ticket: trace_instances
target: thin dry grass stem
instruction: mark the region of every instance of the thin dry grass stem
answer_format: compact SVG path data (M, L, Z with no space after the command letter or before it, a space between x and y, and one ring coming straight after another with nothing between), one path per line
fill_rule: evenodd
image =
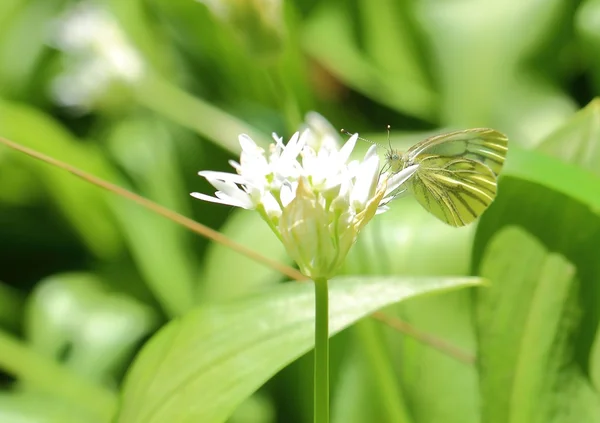
M249 258L265 265L296 281L307 281L306 277L296 269L266 257L210 228L180 214L109 182L81 170L73 166L4 138L0 137L0 142L10 148L67 171L84 180L127 199L134 201L142 206L179 224L200 235L226 246L239 253ZM402 320L388 316L381 312L375 312L372 317L393 328L462 362L470 364L474 363L474 358L466 352L438 338L420 331Z
M433 348L466 364L473 365L475 362L475 356L462 349L451 344L442 339L419 330L402 320L388 315L382 312L374 312L371 316L393 329L411 337L424 344L428 345Z

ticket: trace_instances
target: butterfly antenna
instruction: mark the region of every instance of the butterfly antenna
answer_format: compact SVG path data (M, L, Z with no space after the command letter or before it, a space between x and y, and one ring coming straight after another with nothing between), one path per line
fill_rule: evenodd
M376 145L382 148L386 148L384 146L380 144L370 140L358 136L357 138L363 141L371 144ZM341 129L341 132L346 135L353 136L354 134L349 132L344 129Z
M391 127L388 123L387 128L387 139L390 151L394 150L393 149L391 145L390 133L390 129Z

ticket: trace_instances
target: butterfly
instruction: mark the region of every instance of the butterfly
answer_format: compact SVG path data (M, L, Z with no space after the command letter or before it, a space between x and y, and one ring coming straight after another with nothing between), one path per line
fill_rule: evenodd
M411 178L404 183L423 207L443 222L455 227L464 226L472 222L482 214L494 200L497 192L497 178L503 166L508 149L508 140L505 135L493 129L485 128L474 128L437 135L426 139L416 144L403 153L390 147L386 154L386 165L383 170L396 173L411 165L418 164L418 168Z

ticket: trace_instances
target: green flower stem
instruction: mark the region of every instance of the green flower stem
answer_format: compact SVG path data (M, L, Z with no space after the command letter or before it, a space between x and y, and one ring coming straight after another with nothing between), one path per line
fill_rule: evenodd
M387 352L381 335L378 331L377 323L370 319L363 319L354 326L359 339L359 343L368 365L378 388L378 395L380 399L382 408L387 417L387 421L401 423L409 423L412 421L406 406L403 393L399 385L393 369L393 365Z
M93 384L74 374L51 359L43 356L34 351L30 348L4 331L0 330L0 368L20 380L33 386L40 391L52 394L84 407L99 418L99 421L110 421L117 407L117 396L109 390Z
M328 281L324 278L319 278L314 280L315 288L315 309L316 315L315 324L314 377L314 423L329 423L329 333L328 304L329 300L328 295Z
M270 138L248 124L201 99L193 96L159 76L155 74L148 74L136 85L136 98L141 104L158 113L212 141L223 148L237 155L240 151L238 136L243 133L249 135L257 144L267 146Z

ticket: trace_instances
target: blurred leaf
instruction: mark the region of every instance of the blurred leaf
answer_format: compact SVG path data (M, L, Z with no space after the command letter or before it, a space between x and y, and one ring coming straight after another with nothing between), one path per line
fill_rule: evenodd
M595 83L595 95L599 94L600 90L600 0L585 0L580 3L574 17L575 27L576 33L586 54L582 54L582 59L589 63L585 63L591 68L591 77Z
M168 325L155 336L140 354L127 377L118 421L128 423L162 421L170 420L174 423L200 421L205 423L222 422L243 399L247 397L280 369L311 348L314 337L314 287L309 283L292 283L268 290L264 294L226 305L201 308ZM379 308L415 295L439 292L478 284L476 279L404 278L373 278L340 278L332 281L330 289L330 329L333 334ZM237 375L232 383L231 375Z
M93 252L100 257L106 257L115 254L121 246L120 236L107 208L105 194L95 187L53 167L33 162L30 158L23 158L24 162L31 170L37 173L56 203ZM111 179L112 173L99 150L94 145L82 143L76 139L64 128L49 116L38 110L23 104L11 103L0 100L0 135L20 143L28 147L77 166L97 176Z
M29 101L34 93L26 93L22 91L34 81L37 75L39 65L45 51L48 47L49 35L51 28L49 24L63 5L64 0L51 0L40 2L27 2L26 7L19 8L18 13L14 13L8 21L8 25L1 30L0 35L1 42L0 47L0 90L4 96L15 96L24 97L29 94Z
M0 393L0 421L3 423L101 423L102 420L86 412L77 405L59 399L51 396L31 393Z
M475 226L469 226L458 230L440 221L427 212L414 198L408 196L395 200L391 205L391 210L375 218L361 233L357 242L350 252L344 266L344 274L426 275L464 275L468 273L470 264L470 254Z
M236 154L241 151L236 138L243 133L248 135L260 145L267 145L268 137L245 122L204 100L191 95L157 75L148 75L136 87L137 99L141 104L158 113L210 140L222 148Z
M399 61L408 62L402 70L408 74L399 74L393 75L394 80L390 82L390 75L371 63L371 60L360 52L354 42L348 19L333 2L322 2L319 7L305 24L303 32L303 45L308 54L316 60L331 73L351 87L378 102L402 112L424 119L432 119L437 114L435 94L430 88L417 78L421 78L410 65L416 62L416 58L409 55L410 51L404 45L406 57L400 54Z
M24 296L23 294L12 287L1 282L0 283L0 326L2 326L14 330L19 328L20 322L23 314Z
M390 79L401 87L405 85L407 81L413 81L418 85L431 89L431 84L424 66L423 54L419 47L422 41L418 39L418 33L413 26L414 12L414 7L412 3L404 1L382 0L359 0L359 6L358 17L361 21L363 30L361 34L365 48L369 56L381 70L389 75Z
M108 422L116 408L117 399L112 391L91 382L71 372L66 368L60 365L54 360L37 353L26 344L0 330L0 369L15 377L19 382L35 388L36 393L51 395L74 404L86 410L101 422Z
M139 0L130 0L125 2L117 0L107 0L106 2L109 6L111 11L120 23L120 28L124 31L131 42L144 57L145 61L149 63L153 69L157 70L162 74L167 75L171 75L177 71L174 63L173 50L171 45L163 32L158 30L158 26L147 12L146 2Z
M567 3L560 0L540 0L524 2L517 0L483 2L476 0L466 0L457 2L442 2L430 1L418 2L416 8L420 26L426 33L432 56L431 60L434 77L439 84L441 96L441 123L445 125L470 127L492 125L496 108L510 106L499 101L510 86L511 81L520 71L517 66L544 43L559 23Z
M545 138L536 150L556 157L564 161L578 165L582 168L586 169L600 177L600 99L596 98L583 109L577 113L567 122L549 136Z
M161 216L142 210L137 204L119 199L111 203L133 256L142 274L168 315L175 316L185 313L194 303L196 268L190 249L190 235L186 230ZM187 212L187 205L183 200L188 196L177 170L179 166L176 158L174 141L164 124L160 121L143 118L122 121L113 129L108 139L110 148L116 159L134 184L133 190L162 205L180 212Z
M546 137L568 120L578 110L578 106L571 96L556 84L532 72L520 71L508 85L502 94L502 98L497 101L493 111L494 119L489 123L509 136L511 148L515 144L524 148L536 146Z
M26 321L26 333L33 348L41 354L64 362L66 366L87 379L113 386L117 383L116 373L123 369L138 343L157 325L157 317L151 309L130 298L106 292L100 280L89 274L74 273L53 276L44 280L39 283L28 301Z
M372 376L372 371L359 348L349 349L342 365L342 370L333 395L331 410L331 423L364 423L369 421L382 423L386 422L385 414L380 402L380 398L376 380Z
M222 244L211 243L204 259L203 271L200 282L199 301L204 303L225 300L243 296L269 286L282 279L279 272L238 254ZM283 262L291 262L283 245L257 213L248 212L244 210L233 210L220 232L235 241L253 249L267 257Z
M559 254L551 253L536 239L521 229L509 227L497 234L487 247L481 265L481 275L493 281L492 287L477 292L478 303L476 311L479 340L479 360L483 421L488 423L499 422L505 423L568 422L598 421L600 417L600 402L575 362L571 341L580 317L575 276L575 267Z

